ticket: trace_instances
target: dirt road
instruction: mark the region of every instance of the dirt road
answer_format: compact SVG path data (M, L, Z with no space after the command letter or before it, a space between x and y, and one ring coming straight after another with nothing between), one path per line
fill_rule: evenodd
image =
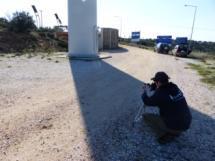
M43 59L39 56L28 59L25 56L12 58L0 57L0 161L77 161L82 160L107 161L126 160L130 161L139 160L149 161L162 160L187 160L204 161L215 160L215 144L214 140L215 126L215 91L204 84L200 82L200 78L195 71L188 68L187 63L195 61L190 59L176 58L172 56L157 54L146 50L130 47L123 46L125 49L109 53L107 51L103 54L110 54L112 58L100 61L91 62L71 61L60 58ZM146 126L144 122L137 123L134 127L132 123L138 107L141 103L140 95L143 82L150 82L150 78L158 71L166 71L170 76L172 81L179 85L186 97L188 102L192 109L193 121L191 128L174 142L169 145L161 146L157 142L151 130Z

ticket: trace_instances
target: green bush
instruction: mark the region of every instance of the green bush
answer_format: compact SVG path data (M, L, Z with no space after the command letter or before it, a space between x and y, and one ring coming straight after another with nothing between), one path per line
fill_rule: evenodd
M0 28L7 28L8 27L8 23L9 23L7 19L3 18L0 18Z
M34 21L32 17L32 16L29 15L29 13L22 11L24 12L15 12L13 15L12 19L9 23L9 30L15 32L19 33L23 33L30 32L36 29L36 24L35 26Z
M52 28L48 27L39 27L41 28L37 29L37 32L47 32L52 33L56 31Z
M51 39L54 39L55 38L53 33L47 33L47 37Z
M65 49L68 49L68 42L63 41L59 40L58 42L58 46Z

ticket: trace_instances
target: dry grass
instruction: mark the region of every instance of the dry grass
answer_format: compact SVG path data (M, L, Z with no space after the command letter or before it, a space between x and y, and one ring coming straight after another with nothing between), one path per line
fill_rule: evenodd
M188 57L190 58L202 60L202 61L213 60L215 61L215 53L208 53L196 52L192 52Z
M204 60L206 61L199 63L201 64L194 64L190 63L188 64L191 68L192 69L196 70L202 77L201 81L212 86L215 86L215 61L213 60Z

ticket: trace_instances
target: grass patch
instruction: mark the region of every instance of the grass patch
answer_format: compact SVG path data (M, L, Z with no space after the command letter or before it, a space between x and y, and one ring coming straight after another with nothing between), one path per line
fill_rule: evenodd
M207 63L195 64L189 63L188 66L189 64L190 68L195 70L202 76L201 81L205 83L210 85L215 86L215 63L213 64L208 65Z
M215 60L215 53L209 53L197 52L193 52L188 56L189 58L198 59L204 62L208 60Z

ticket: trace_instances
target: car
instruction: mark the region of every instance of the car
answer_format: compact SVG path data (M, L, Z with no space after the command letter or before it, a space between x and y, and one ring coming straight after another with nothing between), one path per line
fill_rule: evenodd
M193 51L190 49L188 44L179 44L181 45L176 45L173 50L173 52L172 50L173 55L177 56L186 57Z
M155 52L159 53L168 54L171 49L171 44L165 43L160 43L162 42L158 43L157 43L154 49Z

